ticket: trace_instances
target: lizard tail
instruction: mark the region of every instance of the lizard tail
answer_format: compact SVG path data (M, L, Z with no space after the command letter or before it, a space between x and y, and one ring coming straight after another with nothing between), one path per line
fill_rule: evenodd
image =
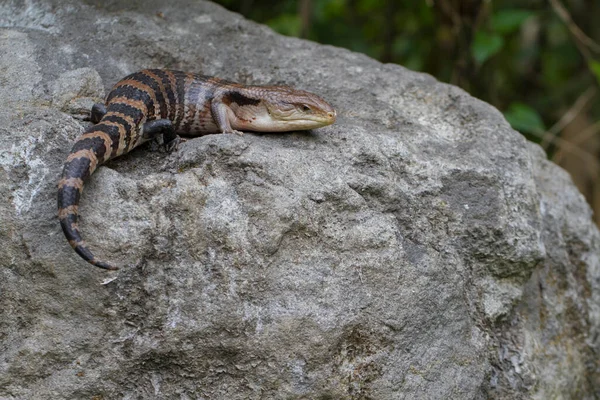
M156 91L164 90L164 85L176 80L174 76L167 74L157 81L159 72L142 71L130 75L119 82L113 87L106 100L107 105L99 122L77 138L65 163L58 190L58 215L63 232L73 249L86 261L95 266L109 270L117 270L117 267L97 259L87 247L82 239L78 226L78 206L84 183L93 173L97 167L110 159L126 153L146 140L140 128L150 115L153 120L156 114L165 118L169 112L174 115L174 111L159 105L165 102L164 97ZM177 104L171 90L171 104Z
M110 126L100 120L100 123L91 128L77 139L64 165L62 176L58 186L58 215L62 229L69 243L81 257L92 265L109 270L117 270L118 268L108 263L96 259L92 252L88 249L83 240L78 225L78 206L84 183L88 179L98 166L110 158L113 140L110 135Z
M58 215L63 232L73 249L86 261L95 266L109 270L119 269L111 264L96 259L93 254L87 247L82 239L78 226L78 206L84 183L93 173L97 167L110 159L128 152L145 140L140 134L140 126L145 121L149 111L153 116L154 110L153 89L138 80L145 77L139 74L133 74L116 84L107 98L107 107L100 121L95 125L89 128L84 134L77 138L65 163L58 190Z

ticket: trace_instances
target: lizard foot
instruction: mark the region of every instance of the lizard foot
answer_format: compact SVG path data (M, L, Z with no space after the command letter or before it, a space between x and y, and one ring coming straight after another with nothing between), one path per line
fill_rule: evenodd
M180 137L181 136L176 136L175 138L168 142L164 143L164 147L166 151L166 152L170 153L175 151L178 150L180 144L187 141L188 140Z
M243 136L244 132L236 130L231 129L233 130L230 131L226 131L222 133L229 134L235 134L239 136Z

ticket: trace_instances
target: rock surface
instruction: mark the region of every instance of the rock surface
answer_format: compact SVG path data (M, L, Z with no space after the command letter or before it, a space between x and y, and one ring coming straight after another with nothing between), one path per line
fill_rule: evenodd
M591 211L565 172L547 160L543 152L512 129L497 110L452 86L395 65L384 65L357 53L282 36L208 2L42 1L33 3L9 0L0 4L0 194L0 366L0 399L498 399L600 398L600 235L591 221ZM87 126L79 117L120 78L143 67L168 67L200 72L246 83L291 85L321 94L338 108L338 123L309 133L212 135L190 140L169 156L144 146L98 170L87 186L81 203L82 233L95 254L123 267L113 274L86 265L65 242L56 217L56 184L71 143Z

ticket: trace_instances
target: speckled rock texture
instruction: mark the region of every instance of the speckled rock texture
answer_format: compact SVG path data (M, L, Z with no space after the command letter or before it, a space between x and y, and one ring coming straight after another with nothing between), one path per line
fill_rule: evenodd
M600 234L591 221L591 211L564 171L547 160L543 152L514 131L495 108L431 77L341 49L280 36L212 3L197 1L4 1L0 5L0 296L0 399L596 399L600 397ZM56 215L56 187L62 165L76 136L88 125L81 117L119 78L144 67L170 67L256 84L287 84L317 93L334 103L340 117L335 125L310 132L282 134L213 135L191 139L170 155L146 145L100 168L86 187L80 207L82 234L95 254L122 267L114 274L89 266L72 251L61 232Z

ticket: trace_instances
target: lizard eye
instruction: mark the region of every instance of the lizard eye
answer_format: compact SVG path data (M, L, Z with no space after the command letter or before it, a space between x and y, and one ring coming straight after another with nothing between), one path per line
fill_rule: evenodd
M305 112L310 112L313 110L307 105L303 104L301 107L302 111Z

